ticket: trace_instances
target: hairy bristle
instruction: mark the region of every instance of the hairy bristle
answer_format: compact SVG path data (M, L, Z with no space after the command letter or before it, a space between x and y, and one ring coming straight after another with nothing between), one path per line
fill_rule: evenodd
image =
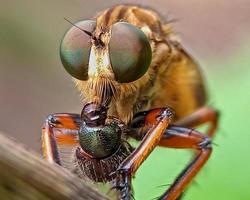
M131 83L127 84L120 84L115 81L102 77L95 77L91 78L87 81L80 81L75 79L76 86L77 86L81 93L82 100L85 102L94 101L96 101L96 103L101 103L97 101L110 100L111 97L114 100L118 100L118 99L133 93L136 91L136 84Z

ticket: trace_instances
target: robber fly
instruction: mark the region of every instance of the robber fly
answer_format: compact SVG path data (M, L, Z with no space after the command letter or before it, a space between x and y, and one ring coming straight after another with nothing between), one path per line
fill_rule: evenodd
M72 77L82 96L83 108L81 114L69 114L63 113L50 115L44 123L42 132L43 152L44 158L50 162L59 164L94 182L110 182L118 192L120 199L128 200L133 198L131 180L140 166L147 158L157 145L168 148L186 148L195 150L194 158L184 169L168 189L158 199L173 200L179 198L184 190L207 161L211 153L211 138L214 134L217 127L218 115L216 110L206 106L206 93L202 76L198 65L182 46L178 40L169 22L165 22L156 12L150 9L131 5L117 5L100 13L93 19L81 21L75 24L70 22L72 26L63 37L60 48L60 55L64 68ZM192 128L207 122L211 123L206 135L200 133ZM132 147L128 141L129 136L141 141L137 147Z

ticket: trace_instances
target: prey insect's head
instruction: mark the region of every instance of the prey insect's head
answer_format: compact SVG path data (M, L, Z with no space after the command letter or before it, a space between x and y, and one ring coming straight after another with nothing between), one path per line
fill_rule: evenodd
M110 101L111 96L119 96L120 87L124 84L128 85L140 79L147 71L151 62L152 53L149 41L146 35L138 27L126 22L117 22L111 25L112 26L103 27L94 20L85 20L74 24L70 22L73 26L67 31L62 40L60 48L60 56L64 67L69 74L74 77L77 84L84 93L83 95L87 100L87 102L92 102L99 97L99 102Z

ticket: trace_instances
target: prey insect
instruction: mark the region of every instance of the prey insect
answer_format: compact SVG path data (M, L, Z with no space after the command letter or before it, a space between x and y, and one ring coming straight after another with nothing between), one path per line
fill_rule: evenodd
M217 127L218 115L215 109L206 106L206 93L202 76L198 65L182 46L172 28L170 23L164 22L155 11L132 5L117 5L100 13L94 19L82 21L72 25L63 37L60 48L60 54L63 65L66 70L73 78L82 95L83 108L81 114L71 114L61 113L50 115L44 123L42 131L43 153L45 159L52 163L56 163L71 170L81 176L95 182L111 182L119 194L119 199L128 200L133 198L131 180L140 166L147 158L156 146L171 148L193 149L195 153L193 160L189 163L166 191L158 199L172 200L178 199L185 189L207 161L211 153L211 138L214 134ZM205 136L192 128L205 123L211 123ZM128 141L129 136L141 141L137 147L132 147Z

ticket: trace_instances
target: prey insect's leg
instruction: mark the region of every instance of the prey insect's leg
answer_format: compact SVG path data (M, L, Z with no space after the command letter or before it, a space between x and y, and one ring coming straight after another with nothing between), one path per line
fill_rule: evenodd
M162 137L171 120L173 116L173 112L168 108L163 109L155 109L148 111L145 117L144 116L144 121L145 125L149 128L147 132L143 138L140 144L122 163L119 167L117 171L117 177L115 187L119 190L121 195L121 199L130 199L131 197L130 190L131 192L131 178L143 162L150 154L153 150L158 144Z
M48 117L43 125L42 130L42 145L43 157L48 161L51 163L56 163L60 165L61 165L61 163L58 151L58 146L61 145L69 145L73 146L77 144L78 139L77 132L79 130L80 122L80 116L76 114L55 114L48 116Z
M187 148L196 150L195 156L189 164L180 174L175 180L173 184L168 189L159 199L164 200L176 200L182 193L187 186L204 165L208 159L210 155L212 150L211 145L211 140L206 136L192 129L173 126L170 126L166 131L163 137L159 143L160 146L174 148Z
M195 112L175 122L174 124L178 126L192 128L203 124L209 122L210 124L210 126L208 130L207 129L207 134L209 137L213 137L217 128L219 115L218 111L212 108L208 107L203 107Z

